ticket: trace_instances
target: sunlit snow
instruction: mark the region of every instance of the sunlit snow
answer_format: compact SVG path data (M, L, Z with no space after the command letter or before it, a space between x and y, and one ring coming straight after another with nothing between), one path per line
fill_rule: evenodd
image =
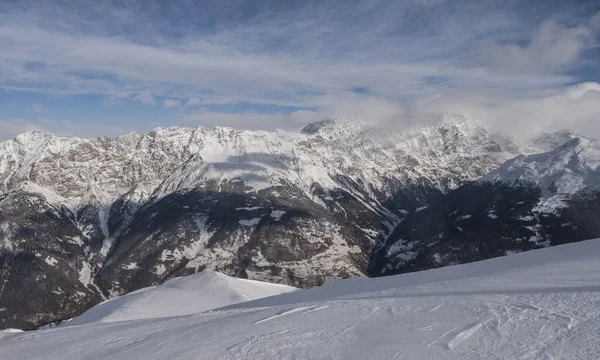
M149 359L522 359L596 359L600 349L597 339L600 328L600 239L547 248L474 263L421 272L375 279L355 278L329 283L314 289L294 292L233 305L201 313L207 301L214 308L223 298L223 291L239 290L238 281L219 274L207 273L218 280L218 288L204 288L198 277L181 278L156 288L147 289L105 302L64 326L53 329L20 333L8 330L0 333L0 353L3 358L45 359L49 358L124 359L138 358Z

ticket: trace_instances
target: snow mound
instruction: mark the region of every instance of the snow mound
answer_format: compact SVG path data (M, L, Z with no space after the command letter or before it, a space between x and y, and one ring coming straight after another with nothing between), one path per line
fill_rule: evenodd
M475 263L377 279L355 278L329 283L321 287L243 303L191 316L110 323L97 322L32 332L7 334L0 340L1 358L45 359L49 358L124 359L136 358L153 359L417 359L595 359L600 352L600 344L597 340L600 325L600 239L531 251ZM186 297L177 290L169 300L169 306L178 307ZM160 316L160 306L154 305L154 309ZM209 274L213 278L221 275Z
M13 334L23 333L22 332L24 331L20 329L7 328L9 329L6 329L0 330L0 339L7 337Z
M161 285L149 287L106 301L92 308L77 318L70 321L67 325L77 325L94 322L110 322L189 315L202 312L216 308L251 300L297 291L300 289L288 286L235 278L217 272L205 271L197 274L172 279Z

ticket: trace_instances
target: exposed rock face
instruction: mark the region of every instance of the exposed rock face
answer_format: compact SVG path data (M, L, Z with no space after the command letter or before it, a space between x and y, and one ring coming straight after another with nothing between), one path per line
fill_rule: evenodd
M400 132L376 130L360 123L328 120L307 126L301 133L246 131L223 128L180 128L158 129L144 135L130 134L114 139L101 138L91 139L63 138L32 131L0 144L0 310L0 327L29 328L76 315L100 300L205 269L217 270L230 275L306 287L317 286L328 280L352 276L377 275L465 261L478 257L453 254L450 244L439 249L450 260L434 263L416 259L416 264L398 262L395 255L402 246L428 248L423 236L410 241L420 244L404 245L409 225L431 211L441 214L449 209L448 199L477 196L500 209L497 191L520 192L505 184L471 191L459 187L500 168L507 160L531 151L504 137L488 133L465 117L447 117ZM537 206L541 192L535 188L524 190L527 206ZM423 230L424 237L442 225L433 225ZM498 256L502 251L486 251L483 256ZM498 240L498 234L489 236L489 243ZM468 203L463 211L472 211Z
M0 307L0 326L26 328L60 319L65 319L79 314L83 308L89 307L102 299L101 295L92 282L92 272L83 246L84 239L73 215L68 209L52 206L42 197L37 194L20 191L16 191L0 196Z

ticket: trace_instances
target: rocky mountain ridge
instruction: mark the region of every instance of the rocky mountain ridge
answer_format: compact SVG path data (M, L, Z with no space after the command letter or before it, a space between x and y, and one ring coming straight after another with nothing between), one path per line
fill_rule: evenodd
M468 183L457 189L432 199L427 207L404 218L377 254L372 274L385 275L462 263L500 256L542 247L589 239L600 235L600 226L596 220L600 215L600 144L597 140L586 138L569 131L560 131L554 134L543 134L533 143L548 152L517 156L474 182Z
M335 278L383 274L381 268L403 271L395 260L380 255L393 246L402 247L397 235L403 225L432 204L501 167L508 159L542 150L533 145L525 147L508 138L491 134L465 116L448 116L403 131L379 130L365 123L330 119L309 125L301 133L234 130L230 128L158 128L145 135L130 134L114 139L64 138L32 131L0 144L0 306L0 326L30 327L74 316L102 299L161 283L170 278L209 269L235 276L303 287L318 285ZM562 137L548 135L543 145Z

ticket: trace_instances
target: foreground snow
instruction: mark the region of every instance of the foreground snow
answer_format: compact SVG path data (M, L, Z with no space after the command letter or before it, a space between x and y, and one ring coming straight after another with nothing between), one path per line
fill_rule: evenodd
M592 240L504 257L471 264L379 279L351 279L328 284L312 290L295 292L234 305L207 313L174 317L112 322L96 322L41 331L3 334L0 338L0 358L147 359L393 359L468 359L472 358L499 359L533 358L550 359L596 359L600 353L600 344L597 340L600 330L600 240Z
M236 278L212 271L207 271L193 275L172 279L161 285L145 288L107 301L92 308L79 317L69 322L69 326L95 322L109 322L189 315L229 305L300 290L299 289L288 286Z

